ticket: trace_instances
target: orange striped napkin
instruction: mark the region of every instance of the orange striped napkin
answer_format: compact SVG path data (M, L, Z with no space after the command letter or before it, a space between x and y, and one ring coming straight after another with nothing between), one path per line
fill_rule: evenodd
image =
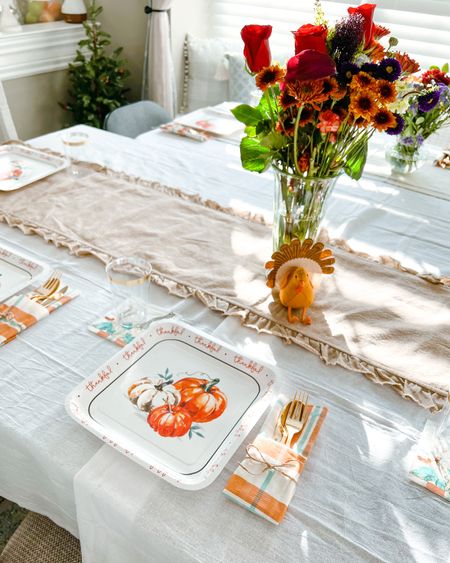
M58 300L53 302L47 306L43 306L29 299L26 295L20 296L14 296L4 303L0 305L0 347L10 342L20 333L27 329L79 295L78 291L67 292ZM7 311L7 315L2 315Z
M305 428L299 440L292 449L273 438L275 425L278 417L269 415L271 422L264 425L264 429L246 449L247 455L230 478L224 490L226 496L243 507L275 524L279 524L283 520L291 500L294 495L298 479L302 472L328 411L326 407L308 405L309 413ZM283 406L278 403L277 414Z

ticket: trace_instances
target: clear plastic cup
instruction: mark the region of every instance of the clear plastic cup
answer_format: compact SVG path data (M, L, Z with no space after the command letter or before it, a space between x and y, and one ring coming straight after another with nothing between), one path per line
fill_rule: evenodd
M146 323L151 317L149 294L150 286L150 277L152 270L151 264L142 259L134 257L120 257L109 262L106 267L106 274L113 295L114 311L117 323L124 328L129 329L134 327L138 328Z
M80 171L76 161L83 161L86 157L86 149L89 142L89 135L86 133L78 131L69 130L62 133L61 138L64 148L66 158L68 159L70 164L69 169L70 174L75 178L79 177Z

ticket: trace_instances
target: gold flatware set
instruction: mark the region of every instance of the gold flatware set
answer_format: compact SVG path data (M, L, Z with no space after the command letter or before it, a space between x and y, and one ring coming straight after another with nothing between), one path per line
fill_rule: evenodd
M305 426L309 412L307 408L309 397L307 393L302 391L303 392L295 392L294 398L285 404L279 414L275 430L279 437L279 441L289 447L293 447L300 438Z
M62 273L59 271L55 271L42 285L26 294L19 295L15 302L0 314L0 318L8 318L14 306L18 306L23 297L28 297L29 299L46 307L59 299L68 291L68 285L61 289L60 290Z

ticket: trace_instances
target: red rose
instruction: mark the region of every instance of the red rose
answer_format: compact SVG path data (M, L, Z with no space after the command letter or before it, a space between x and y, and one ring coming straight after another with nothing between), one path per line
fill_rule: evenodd
M322 53L327 54L328 52L326 46L327 28L323 25L317 25L305 24L292 34L295 36L295 53L297 54L302 51L308 49L314 49Z
M290 59L287 64L287 72L285 78L285 82L292 82L298 80L302 81L307 80L314 80L324 78L329 76L335 74L336 70L334 61L329 55L321 53L312 49L309 49L302 51Z
M268 40L272 32L272 26L268 25L247 25L242 28L241 35L245 45L244 49L244 53L249 69L254 73L258 72L263 68L269 66L271 61L271 54Z
M377 4L364 4L357 7L348 7L348 14L359 14L363 16L364 20L364 26L365 48L369 46L373 38L374 32L373 15Z

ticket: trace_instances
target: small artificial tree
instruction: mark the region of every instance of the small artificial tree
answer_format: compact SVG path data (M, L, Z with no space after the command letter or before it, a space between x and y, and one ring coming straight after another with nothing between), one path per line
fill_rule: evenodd
M104 119L109 112L127 103L125 81L130 73L125 67L125 62L121 57L122 47L115 49L110 56L107 52L107 48L111 43L111 37L109 33L100 30L100 25L97 20L104 9L95 0L91 0L88 10L88 19L83 24L86 34L86 38L80 41L74 62L69 65L69 78L71 85L68 93L70 100L65 104L60 104L64 109L72 113L74 124L85 124L102 129Z

